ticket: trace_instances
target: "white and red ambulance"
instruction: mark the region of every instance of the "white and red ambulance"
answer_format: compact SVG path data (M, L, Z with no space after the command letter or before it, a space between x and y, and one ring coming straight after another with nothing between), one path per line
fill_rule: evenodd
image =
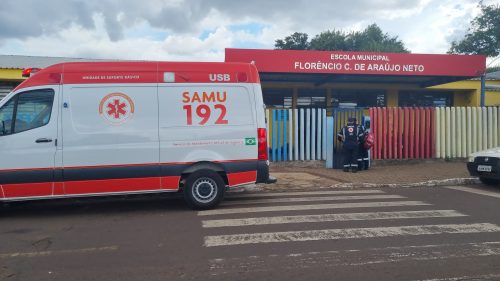
M0 201L57 198L65 197L182 191L189 206L203 209L215 207L222 200L226 187L268 181L269 175L264 107L258 73L254 65L241 63L129 62L81 62L57 64L41 70L21 84L0 102Z

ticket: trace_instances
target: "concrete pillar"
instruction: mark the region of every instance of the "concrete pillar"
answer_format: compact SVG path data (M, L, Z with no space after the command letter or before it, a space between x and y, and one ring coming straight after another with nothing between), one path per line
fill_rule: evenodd
M399 93L397 89L390 89L386 91L386 106L389 107L398 107L399 97L398 95Z
M292 108L295 109L297 108L297 104L299 92L299 89L296 87L293 88L292 104Z

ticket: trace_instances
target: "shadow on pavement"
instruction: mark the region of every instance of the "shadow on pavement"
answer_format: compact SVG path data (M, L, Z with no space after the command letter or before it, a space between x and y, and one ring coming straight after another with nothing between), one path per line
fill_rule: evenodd
M54 199L30 201L10 202L0 205L0 217L52 217L75 216L85 214L119 214L153 212L194 212L187 205L182 198L182 194L177 193L175 194L134 195L120 196L92 197L82 198Z

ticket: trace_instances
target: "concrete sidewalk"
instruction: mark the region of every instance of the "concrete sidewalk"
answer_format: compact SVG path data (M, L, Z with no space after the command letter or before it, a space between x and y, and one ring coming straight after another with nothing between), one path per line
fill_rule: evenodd
M263 190L300 189L308 189L362 187L383 187L416 186L454 185L473 184L479 183L478 179L470 177L467 170L465 161L423 160L401 160L399 161L376 161L371 168L357 173L345 172L335 169L326 169L323 161L295 162L277 162L271 163L271 175L278 179L278 183L269 185L259 184L258 188Z

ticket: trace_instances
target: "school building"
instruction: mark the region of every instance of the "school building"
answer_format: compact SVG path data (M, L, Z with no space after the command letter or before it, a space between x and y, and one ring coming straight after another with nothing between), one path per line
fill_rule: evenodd
M260 73L265 104L269 107L276 108L329 108L339 106L369 107L438 106L479 106L481 94L481 76L485 71L486 57L476 55L442 55L357 52L277 50L234 49L226 49L225 62L254 62ZM500 73L486 74L485 105L500 105Z

